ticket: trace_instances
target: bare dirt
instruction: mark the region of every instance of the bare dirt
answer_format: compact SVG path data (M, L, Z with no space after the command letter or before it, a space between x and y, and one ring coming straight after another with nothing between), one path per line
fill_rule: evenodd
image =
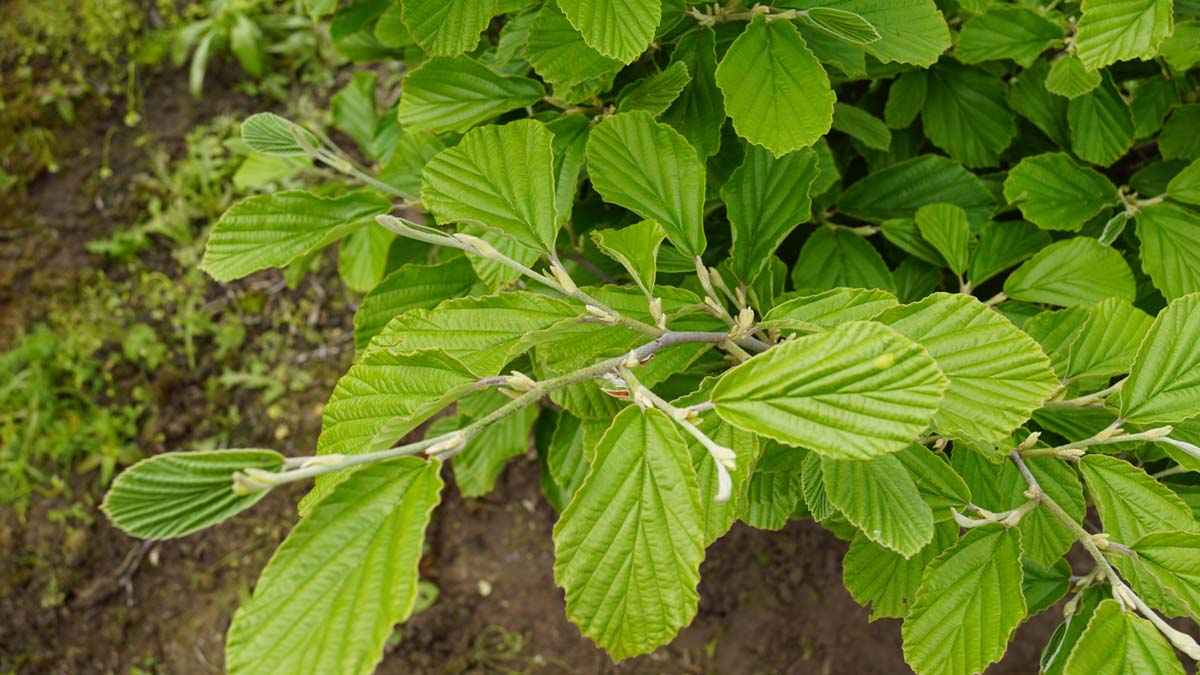
M489 497L465 501L450 484L432 526L422 575L440 588L439 601L399 629L378 671L382 675L461 673L557 673L892 674L909 672L901 657L898 621L869 622L841 585L841 559L847 545L811 523L795 522L775 534L740 525L711 548L702 570L700 615L669 647L616 666L565 620L562 593L553 584L551 530L556 516L538 491L536 463L527 458L513 462ZM74 502L60 497L39 497L23 517L13 511L0 512L0 673L90 675L145 673L188 675L222 672L223 637L235 607L250 593L259 570L295 521L299 488L272 494L252 510L216 528L176 541L145 544L114 530L96 510L97 496L82 492L91 523L61 516ZM127 184L145 158L132 133L120 127L113 139L113 178L96 185L99 141L117 118L89 119L66 131L64 170L36 181L28 199L0 210L0 348L17 327L37 318L44 295L72 291L81 269L100 264L82 245L131 221ZM255 108L243 98L211 91L202 104L193 104L180 78L160 82L144 115L152 139L180 149L185 130L222 112ZM322 365L325 371L308 391L287 398L295 419L285 452L309 452L319 429L318 410L348 356L344 352ZM1004 661L988 673L1036 673L1037 655L1055 622L1053 609L1023 627ZM177 380L161 392L180 440L201 421L188 416L204 393L198 381ZM252 398L237 401L246 422L233 433L234 446L277 446L275 426ZM322 318L322 325L345 326L351 315L347 311Z

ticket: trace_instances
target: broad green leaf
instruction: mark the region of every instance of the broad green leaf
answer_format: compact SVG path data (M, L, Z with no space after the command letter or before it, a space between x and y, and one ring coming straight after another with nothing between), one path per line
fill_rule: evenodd
M1111 297L1133 301L1135 297L1135 284L1132 273L1119 252L1088 237L1077 237L1057 242L1045 248L1011 274L1005 281L1004 291L1011 299L1062 306L1090 305Z
M354 317L356 350L363 351L374 336L381 332L391 319L409 310L416 309L431 309L445 300L465 295L477 279L466 257L459 257L442 264L431 266L409 264L401 267L386 277L366 295Z
M1072 580L1072 569L1065 559L1060 559L1048 568L1026 558L1022 558L1022 565L1024 576L1022 584L1022 591L1027 603L1030 616L1050 608L1063 598L1070 589Z
M304 156L308 154L305 144L310 148L319 147L319 142L311 132L283 117L270 113L258 113L247 118L241 125L241 138L255 152L273 156Z
M362 468L351 475L292 530L260 576L252 598L238 609L229 631L226 650L226 666L230 675L315 675L319 674L370 675L383 655L383 648L395 625L410 616L418 593L418 568L431 512L440 500L439 464L408 457Z
M649 652L672 639L694 617L698 604L699 566L704 557L704 515L699 496L697 479L688 450L674 423L665 414L653 408L643 411L632 405L618 415L596 449L595 460L589 474L554 528L556 583L565 590L568 618L616 660Z
M697 474L703 518L704 542L706 548L729 531L746 501L755 467L760 454L760 446L757 436L727 423L717 415L709 413L697 424L699 429L717 443L732 450L736 457L736 468L729 471L732 486L730 500L718 503L714 498L719 489L719 481L715 463L707 449L689 434L685 436L693 466ZM672 403L681 407L707 401L709 395L702 388L701 392L677 400ZM797 456L799 452L791 447L784 450Z
M430 56L454 56L473 49L478 42L482 31L486 29L492 18L498 11L496 0L402 0L402 20L415 40Z
M591 237L601 251L621 264L647 296L652 296L656 280L657 258L658 252L665 233L657 223L651 220L645 220L618 230L596 230L591 233Z
M1120 411L1123 418L1136 423L1163 423L1178 422L1200 414L1200 351L1195 348L1200 342L1200 294L1192 294L1171 302L1159 315L1141 345L1120 395Z
M843 561L843 583L856 602L865 607L869 604L872 611L870 621L882 618L902 618L906 616L920 585L924 573L934 559L957 541L957 526L949 522L936 526L933 540L913 556L906 558L871 541L861 532L856 535Z
M1129 106L1109 77L1105 77L1104 81L1093 90L1070 101L1068 105L1068 121L1071 133L1072 148L1077 156L1089 162L1103 166L1110 166L1129 151L1134 141L1134 126Z
M856 13L879 29L880 39L864 46L870 53L884 63L898 62L927 67L938 61L939 56L951 46L950 34L944 19L933 0L787 0L775 5L805 9L816 7L828 7Z
M930 264L939 269L946 266L946 262L941 253L922 236L914 218L898 218L885 221L880 225L880 230L885 239L898 247L910 256L912 260ZM927 205L921 208L926 208L931 205Z
M538 415L538 409L533 405L505 416L468 441L461 451L453 457L451 461L457 486L464 497L480 497L491 492L497 479L511 459L525 454L530 449L530 430ZM482 412L491 412L511 400L497 389L490 389L474 393L459 402L460 414L472 399L478 399L475 404L487 406ZM460 421L464 425L478 418L473 416ZM436 435L431 428L428 436Z
M817 332L821 329L832 328L845 322L870 319L883 311L897 305L895 296L885 291L874 289L837 288L814 295L797 297L774 307L763 316L762 326L784 330L799 330L807 332Z
M1007 103L1003 80L983 70L947 60L930 69L922 118L925 132L934 145L944 150L953 158L972 168L997 166L1001 153L1010 145L1017 132L1015 117Z
M859 234L844 228L820 227L806 240L793 271L793 282L796 289L829 289L844 287L879 289L891 292L895 290L895 284L887 267L878 251Z
M1163 127L1158 139L1159 151L1164 159L1184 159L1189 160L1200 159L1200 137L1194 131L1200 123L1200 104L1188 104L1176 107Z
M959 294L937 293L917 303L893 308L875 318L927 349L950 382L933 421L934 426L945 435L991 442L1003 441L1032 414L1059 385L1048 360L1036 342L1005 319L972 297Z
M948 383L925 349L879 323L851 322L823 333L790 340L724 373L711 395L718 415L736 426L791 445L806 447L832 459L865 459L903 449L928 427Z
M623 65L620 61L609 58L590 47L554 2L548 2L541 8L530 30L529 38L524 51L525 58L538 74L546 81L561 86L573 85L620 70Z
M1135 125L1135 134L1137 138L1147 138L1158 132L1162 127L1167 117L1180 102L1180 96L1176 83L1163 77L1143 81L1136 89L1130 105Z
M1167 300L1173 300L1200 291L1200 213L1171 203L1161 203L1142 208L1136 217L1138 237L1142 244L1140 253L1143 268Z
M839 102L835 104L832 124L832 128L842 132L858 140L869 148L886 151L890 148L892 140L891 132L885 123L861 108Z
M724 96L726 107L738 134L752 143L766 147L777 157L813 144L830 130L836 97L831 88L826 72L790 21L767 21L760 13L748 23L744 31L729 48L716 70L716 80Z
M271 471L282 469L284 459L279 453L269 450L248 449L169 453L158 455L139 461L117 476L105 497L101 508L115 526L132 536L156 540L182 537L226 519L258 502L267 492L256 492L244 495L235 492L233 474L247 468Z
M657 116L666 111L686 87L691 79L686 64L681 61L674 61L664 70L652 76L631 84L620 92L617 101L617 107L620 112L645 111Z
M837 201L839 209L848 215L874 222L880 222L894 218L913 217L920 207L934 202L947 202L955 204L966 210L973 226L978 226L989 219L995 207L995 202L991 192L976 176L948 158L934 155L923 155L916 158L900 162L857 181L843 192Z
M854 44L868 44L878 41L881 37L879 31L873 25L860 15L850 11L829 7L814 7L805 13L804 18L814 26L839 39Z
M350 82L330 98L330 109L335 127L353 139L364 153L369 155L378 119L376 104L376 91L378 80L378 74L371 71L357 71Z
M1025 158L1010 170L1004 184L1004 197L1011 204L1016 204L1025 218L1043 229L1079 231L1083 225L1098 213L1117 204L1117 189L1104 175L1077 163L1064 153L1049 153Z
M427 419L473 389L479 379L460 363L439 350L410 354L398 354L383 349L365 353L338 382L322 413L322 429L317 446L317 454L359 454L385 449L393 445ZM349 475L345 472L319 476L309 494L301 501L299 508L302 515L310 513L314 507Z
M1056 373L1062 378L1066 379L1071 347L1079 336L1079 332L1088 315L1087 309L1080 307L1074 307L1063 310L1055 311L1044 311L1030 318L1022 328L1042 346L1044 352L1050 357Z
M964 23L958 35L955 50L957 57L965 63L972 64L993 60L1011 59L1027 69L1045 49L1065 36L1062 26L1032 9L1002 5L990 9L984 14L972 17Z
M899 130L910 126L919 114L924 105L927 92L928 80L924 70L911 70L903 73L894 80L889 90L884 112L885 122L889 128Z
M660 0L555 0L570 22L582 35L585 41L594 49L604 55L618 60L623 63L631 63L646 50L654 36L661 17L662 9Z
M1010 83L1009 103L1014 110L1031 122L1051 139L1060 148L1068 151L1071 147L1071 134L1067 117L1069 100L1048 91L1045 86L1045 80L1051 66L1044 60L1037 60L1033 66L1011 78Z
M554 252L558 226L553 165L553 135L542 123L532 120L521 120L501 126L489 125L477 128L466 134L458 145L438 153L424 166L422 200L441 222L470 222L501 231L527 246L550 253Z
M1200 205L1200 160L1195 160L1172 179L1167 186L1167 193L1170 198L1182 202L1194 205Z
M1066 616L1064 620L1054 631L1041 656L1039 661L1042 675L1063 675L1066 662L1093 615L1096 608L1103 599L1111 596L1107 589L1099 585L1083 588L1078 595L1080 599L1074 611Z
M339 198L324 199L303 191L287 191L250 197L235 204L226 211L214 226L208 240L200 267L218 281L230 281L270 267L283 267L311 252L324 247L354 231L373 222L373 218L390 210L392 205L388 200L369 192L355 192Z
M569 500L583 482L589 470L589 458L593 453L599 439L607 428L609 420L600 422L584 420L564 411L559 415L547 455L547 464L552 477L565 491Z
M587 144L587 165L592 184L606 201L628 208L644 218L658 222L664 229L669 240L685 255L698 256L705 252L706 242L703 227L703 206L705 190L704 168L695 151L681 135L646 112L631 112L608 117L591 132Z
M1077 57L1068 54L1053 62L1046 77L1045 84L1046 89L1052 93L1071 99L1076 98L1093 90L1102 83L1102 75L1096 71L1089 71Z
M1181 73L1193 68L1200 59L1200 21L1194 20L1177 22L1171 35L1160 44L1159 55L1167 62L1171 69Z
M962 510L966 504L971 503L971 493L965 482L942 457L920 444L913 444L893 455L900 461L911 477L922 497L933 510L934 520L938 522L950 520L952 516L951 509Z
M1045 509L1038 508L1022 517L1019 525L1024 555L1043 566L1049 566L1066 554L1076 540L1074 533ZM1075 471L1065 463L1053 457L1033 457L1026 460L1027 466L1046 494L1058 504L1077 524L1083 521L1087 508L1083 488ZM1001 489L1007 491L1007 500L998 505L996 510L1006 510L1018 507L1027 501L1026 493L1028 485L1012 463L1002 463Z
M406 132L401 135L392 150L390 157L376 176L378 180L394 188L403 196L410 199L418 199L421 187L421 177L425 166L431 158L446 147L442 140L433 134L417 133L411 134Z
M581 315L576 308L552 297L521 291L510 291L482 297L452 298L432 309L416 309L397 316L372 340L369 350L381 349L392 352L413 352L440 349L480 377L494 376L510 361L531 346L538 332L547 330L563 321Z
M1172 0L1082 0L1082 16L1078 23L1078 33L1075 40L1076 54L1088 69L1097 70L1117 62L1135 59L1148 60L1156 55L1159 45L1172 31Z
M1151 623L1122 608L1115 600L1109 599L1100 602L1065 664L1064 675L1185 675L1171 646Z
M580 174L583 167L587 139L592 128L586 117L579 115L564 115L546 125L554 135L553 147L554 157L554 179L558 219L560 226L571 219L575 198L579 189Z
M787 523L802 499L800 480L797 474L766 472L755 472L748 481L747 492L744 499L740 504L738 518L755 529L776 531L782 529Z
M902 464L894 455L882 455L865 461L822 458L822 471L827 496L833 505L869 539L906 557L914 556L933 540L934 532L934 520L931 508L923 499L915 483Z
M732 174L721 190L721 198L725 202L732 231L731 259L734 272L741 280L753 280L768 262L780 244L796 226L809 220L811 208L810 189L819 172L816 153L806 147L777 158L761 146L750 145L742 164Z
M915 214L915 222L922 238L937 250L948 266L955 274L961 276L967 269L972 241L972 231L966 213L962 208L950 203L941 202L922 206Z
M1159 584L1181 602L1193 620L1200 616L1200 533L1175 531L1146 534L1131 545L1139 561L1153 576Z
M706 158L717 152L720 145L721 128L726 118L723 96L716 82L716 67L715 35L711 28L701 27L683 34L671 55L671 63L684 63L692 79L662 116L662 120L680 132L696 150L701 158Z
M340 243L338 259L338 271L342 280L349 289L362 293L369 291L379 283L386 271L388 260L388 252L396 234L376 223L371 223L349 235Z
M514 238L496 230L470 222L459 225L459 231L480 238L504 255L528 267L532 266L542 258L541 254L537 250L518 243ZM509 288L522 276L521 272L500 262L472 255L467 257L481 282L491 290L499 290Z
M819 27L805 17L798 21L794 21L798 31L816 58L829 69L831 77L843 76L855 80L867 77L866 66L867 53L861 44L840 38ZM867 34L859 32L859 40Z
M800 489L804 504L814 520L821 522L826 522L838 514L837 510L829 499L825 489L822 467L822 459L819 454L807 451L801 465ZM786 518L779 526L780 528L786 523Z
M971 530L952 548L937 558L926 573L909 614L902 627L905 660L915 671L924 675L956 675L982 672L984 667L1002 658L1014 629L1027 617L1026 605L1021 589L1023 575L1020 563L1019 536L1016 531L999 525L989 525Z
M1113 540L1128 545L1149 533L1169 531L1197 531L1197 525L1187 505L1180 498L1141 469L1123 460L1106 455L1088 454L1078 464L1106 533L1112 536Z
M1087 318L1078 331L1078 337L1070 344L1067 375L1070 379L1077 380L1085 378L1117 375L1129 372L1140 345L1153 324L1154 319L1125 300L1110 298L1088 309Z
M465 56L450 58L434 57L408 73L404 80L398 111L398 120L408 132L437 131L452 131L465 132L473 126L509 111L534 104L544 96L545 90L539 82L528 78L502 74Z
M981 227L978 243L972 254L968 277L969 283L976 287L1007 269L1031 257L1051 243L1051 238L1046 232L1024 221L990 221Z

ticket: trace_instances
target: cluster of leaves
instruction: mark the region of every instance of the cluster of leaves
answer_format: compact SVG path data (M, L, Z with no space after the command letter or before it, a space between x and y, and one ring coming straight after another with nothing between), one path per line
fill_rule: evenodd
M1160 615L1200 618L1200 425L1200 104L1195 103L1200 6L1191 0L958 0L784 0L772 6L687 4L676 0L361 0L340 8L333 20L333 42L357 60L407 59L401 97L378 110L373 76L361 74L334 102L335 122L373 166L364 167L323 136L267 113L246 120L242 138L258 153L313 159L348 177L321 195L296 190L254 197L231 206L214 228L201 266L219 281L301 264L336 241L369 289L355 318L358 358L330 396L315 457L288 458L264 449L151 457L119 478L105 503L110 518L137 537L180 537L249 507L274 485L316 476L298 524L231 625L226 659L230 673L371 673L392 626L412 612L424 529L440 497L444 460L465 495L486 493L506 464L535 436L545 495L561 515L554 532L557 583L565 590L567 616L617 660L667 643L697 613L699 569L707 547L739 520L767 530L809 517L851 542L844 566L846 588L877 617L903 618L904 657L919 675L969 675L1000 659L1017 625L1074 592L1042 663L1044 673L1183 673L1172 647L1197 660L1200 647ZM424 440L396 445L428 418L456 404ZM1063 556L1078 544L1092 564L1075 575ZM400 199L425 225L388 215ZM314 14L334 12L336 0L308 0Z

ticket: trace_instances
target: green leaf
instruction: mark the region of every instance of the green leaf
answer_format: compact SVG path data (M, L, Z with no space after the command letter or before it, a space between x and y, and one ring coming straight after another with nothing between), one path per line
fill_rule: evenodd
M1110 166L1126 154L1132 146L1134 139L1134 128L1132 116L1128 105L1109 76L1104 81L1093 90L1070 101L1068 105L1068 121L1071 133L1072 148L1077 156L1089 162L1103 166Z
M402 0L402 17L404 24L418 44L431 56L454 56L473 49L479 41L480 33L485 30L498 9L495 0Z
M545 90L539 82L528 78L501 74L465 56L449 58L432 58L408 73L405 79L397 113L399 121L408 132L437 131L452 131L465 132L473 126L512 110L532 105L545 96Z
M430 309L447 299L465 295L476 280L467 258L459 257L442 264L431 266L410 264L404 265L386 277L367 294L354 317L356 350L363 351L374 336L381 332L391 319L409 310L416 309Z
M1039 508L1022 516L1019 527L1022 537L1022 546L1026 556L1042 566L1049 566L1066 554L1076 540L1075 534L1049 512ZM1053 457L1033 457L1026 460L1027 466L1046 494L1058 504L1077 523L1082 522L1087 510L1083 489L1076 472L1065 463ZM997 505L997 510L1005 510L1017 507L1026 502L1027 483L1011 463L1003 463L1000 489L1007 491L1007 500Z
M587 143L587 165L592 184L606 201L628 208L644 218L658 222L664 229L669 240L685 255L698 256L705 252L706 242L703 227L703 206L705 190L704 168L695 151L682 136L670 127L656 121L648 112L631 112L608 117L592 131Z
M805 13L804 18L811 24L837 38L846 42L863 45L878 41L881 37L876 27L860 15L850 11L829 7L815 7L810 9Z
M582 35L587 44L600 53L624 63L631 63L646 50L654 36L661 17L662 8L659 0L556 0L559 6L570 22Z
M1141 469L1123 460L1106 455L1088 454L1078 464L1106 533L1112 536L1113 540L1127 545L1150 533L1176 530L1194 531L1198 528L1189 508L1180 498Z
M1200 137L1194 131L1200 123L1200 104L1188 104L1176 107L1170 117L1164 125L1158 139L1159 151L1164 159L1183 159L1192 160L1200 158Z
M645 220L618 230L596 230L591 233L591 237L601 251L621 264L647 296L652 296L656 280L657 255L665 233L657 223L651 220Z
M928 71L928 83L922 117L925 132L934 145L944 150L953 158L972 168L998 166L1000 154L1011 144L1017 133L1015 117L1006 100L1003 80L982 69L964 66L948 59Z
M1098 71L1089 71L1077 57L1067 54L1052 63L1044 85L1049 92L1071 99L1076 98L1093 90L1101 84L1102 76Z
M785 526L802 499L800 477L794 473L771 472L755 472L750 479L746 496L739 509L739 519L757 529L776 531L781 529Z
M1025 600L1021 592L1022 571L1019 559L1019 537L1016 531L999 525L989 525L971 530L952 548L936 559L926 573L911 610L902 627L905 661L920 675L958 675L962 673L977 673L1003 656L1012 633L1027 615Z
M972 231L965 211L956 205L942 202L922 206L915 215L915 221L922 237L939 252L949 268L957 275L961 276L967 269L972 241Z
M1062 672L1066 675L1184 675L1184 671L1169 643L1150 622L1122 609L1115 600L1109 599L1100 603L1070 655Z
M819 172L817 155L810 149L801 149L777 158L764 148L752 144L747 150L744 160L721 189L721 198L725 202L733 236L731 251L732 267L738 278L746 281L755 279L778 247L797 225L809 220L811 208L810 189Z
M559 415L547 455L548 468L555 482L562 486L569 500L583 482L589 470L589 459L604 432L607 428L609 420L600 422L584 420L564 411Z
M938 522L952 519L951 509L962 510L971 500L971 493L965 482L942 457L920 444L913 444L893 455L900 461L911 477L922 497L933 510L934 520Z
M378 180L394 188L406 198L418 199L421 187L421 176L425 166L432 157L447 146L435 135L421 133L415 134L403 133L397 141L388 160L376 176Z
M914 556L933 540L934 532L934 520L931 508L923 499L914 482L900 461L894 455L882 455L865 461L839 460L823 457L821 462L826 494L833 505L869 539L906 557Z
M790 21L768 21L760 14L751 20L744 31L729 48L716 70L716 80L724 96L729 115L738 134L752 143L766 147L777 157L813 144L831 129L835 98L826 72Z
M424 169L422 199L440 222L470 222L501 231L528 247L550 253L554 252L558 228L553 163L553 135L542 123L532 120L520 120L502 126L486 125L469 131L457 146L444 150L431 158Z
M248 147L255 152L273 156L304 156L308 154L304 144L311 148L319 147L319 142L311 132L283 117L270 113L258 113L247 118L241 124L241 137Z
M908 558L872 542L861 532L856 535L843 561L843 583L856 602L865 607L869 604L872 610L870 622L882 618L902 618L906 616L919 587L924 573L934 559L957 541L957 526L949 522L936 526L933 540L916 554Z
M538 409L533 405L505 416L468 441L461 451L452 458L455 481L462 495L469 498L482 496L491 492L497 479L511 459L525 454L530 447L530 430L538 415ZM480 413L492 412L509 401L508 397L495 388L473 393L459 402L459 412L472 403L481 407ZM472 416L463 420L463 425L478 418ZM428 436L435 435L432 428Z
M229 631L225 664L230 675L319 674L370 675L383 655L383 648L395 625L410 616L418 594L418 566L431 513L440 499L439 464L407 457L358 469L296 526L276 552L259 578L252 598L238 609Z
M1051 238L1046 232L1024 221L992 221L985 224L980 230L978 243L972 255L968 277L969 283L976 287L1007 269L1031 257L1051 243Z
M1167 300L1173 300L1200 291L1200 213L1169 203L1161 203L1142 208L1136 217L1138 239L1142 242L1141 257L1143 268Z
M592 128L586 117L579 115L561 116L546 126L555 134L553 143L556 201L559 225L571 220L574 201L579 189L579 176L583 167L587 139Z
M1053 606L1066 595L1071 586L1072 569L1066 560L1059 559L1051 567L1044 567L1024 557L1021 562L1024 574L1022 585L1022 591L1028 605L1028 614L1032 616Z
M720 145L721 129L726 117L722 93L715 80L717 68L714 31L706 26L683 34L671 55L671 63L684 63L692 79L662 116L662 120L680 132L696 150L701 158L706 158L717 152Z
M925 347L949 380L949 386L933 420L935 427L945 435L991 442L1003 441L1032 414L1059 385L1048 359L1034 341L1008 321L972 297L959 294L936 293L920 302L889 309L875 319Z
M838 102L835 106L832 124L832 128L847 134L863 143L866 147L887 152L892 143L892 135L887 125L877 118L861 108Z
M459 226L459 232L478 237L506 256L527 267L531 266L541 259L541 254L536 250L519 243L513 238L496 230L472 223L464 223ZM471 264L480 280L491 290L498 290L510 288L522 275L520 271L508 266L501 262L475 256L468 256Z
M667 415L653 408L643 412L636 406L623 409L598 445L590 473L554 528L556 583L565 590L568 618L616 660L649 652L672 639L694 617L698 604L699 566L704 557L704 519L696 477L686 445Z
M1118 203L1116 187L1104 175L1077 163L1064 153L1049 153L1025 158L1010 170L1004 184L1004 196L1009 203L1018 205L1023 216L1043 229L1078 231L1096 214Z
M134 537L157 540L182 537L226 519L258 502L267 492L256 492L244 495L235 492L233 478L236 472L249 468L270 471L282 469L284 459L279 453L268 450L249 449L168 453L141 460L118 475L105 497L101 508L115 526Z
M1010 59L1027 68L1052 44L1066 36L1063 27L1035 11L1024 7L998 6L990 9L984 14L975 16L966 21L959 32L954 52L963 63L972 64L993 60Z
M927 93L928 78L923 70L911 70L903 73L895 79L889 89L884 111L885 124L890 128L898 130L908 127L913 123L923 107Z
M391 211L391 201L367 192L355 192L336 199L323 199L303 191L287 191L247 198L231 206L215 224L208 240L200 267L218 281L230 281L270 267L283 267L311 252L322 248L354 231L372 223L375 216Z
M1045 248L1011 274L1005 281L1004 291L1011 299L1062 306L1090 305L1111 297L1134 301L1136 290L1132 273L1119 252L1089 237L1077 237L1057 242Z
M1124 300L1111 298L1088 309L1086 319L1078 331L1078 337L1070 344L1067 376L1073 380L1096 377L1109 377L1129 372L1140 345L1153 324L1153 318Z
M1047 91L1045 81L1051 66L1044 60L1038 60L1028 69L1011 78L1009 100L1011 108L1030 121L1045 134L1061 149L1071 149L1071 136L1067 114L1070 100Z
M390 231L376 223L369 223L364 227L350 234L342 241L339 249L338 264L339 275L349 289L362 293L369 291L377 285L386 271L389 249L396 236Z
M875 288L891 292L895 290L894 282L887 267L878 251L859 234L843 228L838 229L822 227L815 231L805 242L793 271L793 284L798 289L830 289L840 287Z
M528 62L543 79L558 86L568 86L578 84L590 79L614 73L622 68L622 62L607 57L591 48L554 2L548 2L541 8L530 30L530 35L523 54Z
M903 449L928 427L948 382L924 349L883 325L867 322L850 322L823 333L790 340L724 373L711 395L717 414L736 426L791 445L806 447L832 459L865 459Z
M1200 160L1196 160L1173 177L1167 186L1167 193L1170 198L1182 202L1194 205L1200 205Z
M1153 576L1162 587L1182 603L1193 620L1200 616L1200 533L1175 531L1146 534L1131 545L1137 559Z
M353 139L364 153L369 153L378 120L376 106L376 91L378 80L378 74L371 71L357 71L350 82L330 98L331 113L335 127Z
M652 76L629 85L620 92L617 101L617 107L620 112L645 111L657 116L666 111L691 81L691 77L685 63L676 61L662 71Z
M1135 59L1148 60L1156 55L1159 45L1172 31L1172 0L1084 0L1075 43L1076 54L1089 70L1097 70L1117 62Z
M814 332L824 328L831 328L847 322L870 319L887 309L898 305L895 296L885 291L873 289L837 288L814 295L797 297L775 306L765 315L760 323L763 327Z
M730 500L718 503L714 498L719 489L719 480L715 463L708 450L692 436L687 435L686 440L698 481L703 515L704 543L706 548L729 531L746 501L751 482L751 477L760 453L760 445L755 435L730 425L714 414L707 414L697 425L700 431L719 444L732 450L736 457L736 468L729 471L732 487ZM681 407L707 401L707 391L697 393L672 403ZM791 447L784 451L799 456L799 452Z
M966 210L972 226L978 226L989 219L995 207L995 201L992 194L979 178L949 158L933 155L924 155L892 165L869 175L847 188L836 201L840 210L850 216L874 222L880 222L894 218L911 218L922 205L938 202L954 203Z
M1067 614L1063 622L1057 627L1047 644L1040 658L1041 671L1043 675L1063 675L1066 662L1102 599L1110 596L1107 590L1099 585L1084 588L1079 594L1080 600L1074 612Z
M1200 351L1195 348L1200 342L1200 294L1192 294L1171 302L1159 315L1142 343L1121 391L1120 411L1123 418L1136 423L1165 423L1178 422L1200 414Z
M887 240L911 256L910 260L926 263L938 267L938 278L936 283L941 283L940 268L945 267L946 263L941 253L922 237L916 222L914 218L897 218L884 221L880 227L880 231Z
M880 39L865 46L868 52L884 63L898 62L927 67L938 61L939 56L951 47L951 38L947 25L933 0L889 0L885 2L878 0L787 0L775 5L805 9L816 7L825 7L854 12L879 29Z
M510 361L530 347L537 338L537 334L557 325L564 320L578 317L580 313L575 307L555 298L523 291L510 291L482 297L467 297L450 299L433 309L416 309L397 316L372 340L369 350L381 349L397 353L440 349L479 377L495 376Z

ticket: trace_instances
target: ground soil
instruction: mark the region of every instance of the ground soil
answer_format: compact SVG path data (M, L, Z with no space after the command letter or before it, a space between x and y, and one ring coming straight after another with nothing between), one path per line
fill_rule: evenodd
M841 559L847 545L812 523L794 522L780 532L757 531L740 524L711 548L702 570L700 615L669 647L616 666L565 620L562 593L553 584L551 530L556 515L538 491L536 463L527 458L513 462L489 497L466 501L450 485L432 526L422 575L441 589L438 601L398 630L378 671L385 675L459 673L725 673L895 674L909 672L901 657L898 621L872 622L841 586ZM235 607L252 589L256 575L297 518L294 505L303 492L298 488L277 492L233 521L178 541L145 544L115 531L95 509L97 497L82 493L83 505L95 518L87 524L60 516L73 502L62 497L39 497L25 515L0 511L0 673L93 675L138 673L203 674L222 672L223 637ZM49 293L70 292L81 268L100 264L82 245L130 221L126 184L145 156L122 127L113 137L113 177L93 190L100 140L117 119L111 114L85 120L68 130L63 171L37 180L27 200L0 211L0 339L12 339L13 328L38 318L39 299ZM158 82L144 115L152 140L179 149L186 129L221 112L252 108L252 102L214 90L198 105L186 96L181 77ZM310 390L290 398L298 416L286 452L308 452L320 427L317 411L348 355L341 351ZM1040 649L1056 621L1053 609L1023 627L1004 661L988 673L1034 673ZM274 445L274 425L247 399L246 426L235 431L236 446ZM201 393L198 383L184 381L164 393L185 430L190 400ZM327 323L346 325L350 314L325 318Z

